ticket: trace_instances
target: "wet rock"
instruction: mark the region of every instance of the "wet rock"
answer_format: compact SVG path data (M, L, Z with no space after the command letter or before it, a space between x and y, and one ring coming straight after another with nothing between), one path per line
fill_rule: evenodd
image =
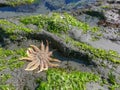
M65 2L66 4L74 2L78 2L80 0L65 0Z
M120 41L120 37L119 33L120 35L119 28L114 29L116 28L105 28L104 30L106 31L104 32L103 33L104 38L108 39L114 42L119 41Z
M104 14L107 20L105 21L115 24L120 24L120 15L116 12L112 10L111 10L104 12Z
M96 17L100 19L105 19L105 17L103 13L99 10L97 11L96 9L95 11L93 7L92 10L86 11L85 13L91 16Z
M102 86L97 83L96 83L90 82L92 83L87 83L87 85L85 86L87 86L86 90L90 90L91 87L92 89L93 90L110 90L106 87L108 86Z
M69 32L69 33L71 37L81 42L87 42L92 39L91 35L88 33L84 33L80 30L74 29Z
M111 4L116 3L120 4L120 1L118 0L107 0L107 3Z
M7 6L7 1L5 0L0 0L0 7Z
M116 0L116 3L120 4L120 0Z
M97 26L98 21L99 23L99 18L85 14L79 14L81 15L77 15L76 18L81 21L89 24L89 25L95 27L93 26Z
M16 7L16 11L19 12L35 12L38 7L38 4L32 4L28 5L21 5Z
M35 74L34 72L27 72L22 68L20 69L16 69L13 71L7 70L2 73L6 73L5 74L7 73L12 75L12 78L8 80L7 81L8 84L12 84L15 88L15 90L35 90L36 86L37 88L37 83L36 82L37 78L38 78L42 77L44 80L45 76L45 73L43 72L39 74Z
M58 1L54 0L46 0L45 5L47 7L51 10L56 10L64 6L65 4L65 0L56 0Z
M115 3L115 0L107 0L107 4L108 3L112 4Z

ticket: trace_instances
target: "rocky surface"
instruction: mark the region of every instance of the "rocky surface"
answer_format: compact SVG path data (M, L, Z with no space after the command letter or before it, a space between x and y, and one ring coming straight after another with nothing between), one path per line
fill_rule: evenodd
M120 19L119 8L117 9L113 7L112 9L108 7L107 6L107 10L101 6L106 5L116 5L114 6L119 5L119 1L109 0L108 0L101 5L97 4L101 2L100 1L94 6L90 8L91 13L89 14L85 12L89 10L87 9L83 10L79 10L80 4L81 6L80 2L74 1L78 3L74 4L73 0L71 4L65 0L57 0L59 1L54 0L53 2L50 0L45 0L44 5L42 6L38 5L38 7L44 8L48 13L50 10L61 10L65 8L66 10L73 9L70 14L72 14L79 20L88 24L92 27L95 26L100 28L98 32L93 32L89 30L85 33L84 33L82 29L80 29L77 27L73 27L65 34L63 34L63 32L61 37L58 35L54 33L47 31L45 27L41 30L38 26L31 23L31 24L24 25L25 28L30 28L33 32L29 34L23 31L18 33L17 31L11 34L5 32L6 28L1 25L4 25L0 23L0 34L1 32L0 39L0 46L3 48L12 50L15 49L22 47L23 48L27 48L30 44L34 44L38 46L42 39L43 40L45 44L45 40L48 40L50 43L51 50L55 49L57 50L53 53L55 57L62 61L60 64L60 68L64 68L69 71L79 70L80 71L91 72L97 74L99 74L102 79L103 85L100 85L100 83L96 82L87 83L86 88L87 86L87 90L109 90L109 86L113 86L114 87L114 82L120 85L120 64L117 64L105 59L106 60L102 60L102 58L91 58L93 54L94 53L88 50L90 49L86 49L83 47L79 48L79 46L76 47L72 42L65 42L64 40L68 37L72 38L75 42L79 42L92 47L96 50L102 49L103 50L107 51L112 50L116 52L120 55ZM46 73L44 72L37 74L33 72L28 72L24 71L26 64L21 68L19 68L12 71L8 69L2 71L1 74L8 73L12 75L12 78L8 79L6 83L9 84L14 84L12 85L16 87L16 90L35 90L36 87L37 89L38 83L36 83L36 79L41 77L44 80L46 80ZM31 6L26 9L25 9L27 13L23 13L21 12L24 8L24 6L21 6L16 10L21 11L19 12L5 12L1 11L0 18L4 18L14 24L19 26L24 23L19 21L22 16L37 15L39 14L41 9L38 10L36 9L37 13L28 13ZM12 35L17 35L17 37L15 40L11 40L10 36ZM104 18L99 18L94 11L96 11L103 17L104 15ZM71 7L66 8L64 5L66 2L69 7L69 5L74 5ZM79 9L74 12L73 13L74 8L78 8ZM113 83L111 80L112 76L114 77L115 75L115 78L113 78ZM120 86L118 86L118 88L113 90L119 90ZM109 75L112 71L112 75L111 78ZM33 5L33 10L37 7ZM51 14L47 14L47 16L53 15ZM118 60L120 60L120 57L117 57ZM104 80L108 81L106 84ZM113 54L113 59L114 57L114 53L110 53ZM4 3L5 2L0 2L0 3ZM45 11L41 11L42 13ZM101 55L103 55L102 53L101 51Z

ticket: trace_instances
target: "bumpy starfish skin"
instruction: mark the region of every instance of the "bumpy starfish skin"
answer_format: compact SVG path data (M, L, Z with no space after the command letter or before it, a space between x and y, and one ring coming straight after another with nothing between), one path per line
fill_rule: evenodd
M48 50L50 49L49 48L48 41L47 42L46 48L45 45L43 43L42 41L40 45L40 50L37 46L33 45L30 45L30 48L27 49L27 57L24 57L19 60L26 60L31 62L27 65L27 66L25 70L30 71L32 71L38 69L38 73L45 70L48 70L48 67L56 67L60 65L51 63L52 62L61 62L57 59L54 59L49 56L53 56L52 55L53 52Z

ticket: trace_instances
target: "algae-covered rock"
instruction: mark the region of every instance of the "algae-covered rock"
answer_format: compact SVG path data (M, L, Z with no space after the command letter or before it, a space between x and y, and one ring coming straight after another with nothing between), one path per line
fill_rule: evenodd
M11 6L15 6L25 4L30 4L34 2L34 0L0 0L0 5L4 5L8 6L6 5Z
M40 42L43 41L45 42L47 39L50 44L50 47L57 50L53 56L54 56L62 61L60 65L60 67L64 68L69 71L73 71L77 69L78 70L95 73L95 74L99 74L103 83L102 84L105 82L106 87L102 86L99 88L108 88L119 87L119 82L120 82L119 78L119 74L120 58L119 45L116 43L111 41L110 39L106 38L103 29L97 26L92 26L87 23L78 20L73 16L67 13L50 13L46 15L33 15L29 16L4 19L0 19L0 27L1 33L0 38L1 46L1 50L2 52L4 47L5 49L5 57L7 50L11 53L13 53L13 55L12 55L8 53L7 60L11 59L11 58L15 59L13 63L13 68L10 64L10 66L13 70L14 71L10 71L13 72L12 76L15 76L9 80L8 81L9 84L11 80L16 81L16 73L18 73L20 79L26 78L25 79L20 87L24 88L28 88L27 89L31 88L31 86L36 87L38 87L37 86L34 80L39 77L43 77L45 79L38 84L42 87L48 83L52 83L47 80L47 82L45 76L41 76L44 74L36 74L33 72L24 72L22 67L22 71L19 66L19 68L14 70L14 67L21 65L19 61L15 61L22 55L25 56L25 51L20 52L15 50L18 48L28 48L29 44L34 44L39 47ZM22 82L22 81L18 79L17 84L13 83L15 87L19 88L18 84ZM29 78L34 78L30 81L34 83L29 83ZM94 84L93 87L95 84L100 85L99 79L98 82ZM2 70L4 71L6 67L5 68L4 64ZM88 87L91 87L90 84L88 84ZM14 51L9 51L9 50L13 50ZM30 84L34 84L35 85L30 85ZM72 62L76 62L76 64L74 63ZM61 77L59 78L63 78L65 77ZM17 55L15 54L18 53Z

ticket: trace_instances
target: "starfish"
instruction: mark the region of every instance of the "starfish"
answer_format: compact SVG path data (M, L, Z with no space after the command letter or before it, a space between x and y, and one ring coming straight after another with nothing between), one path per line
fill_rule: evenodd
M32 71L38 69L37 73L38 71L38 73L45 70L48 70L49 67L56 67L60 65L51 63L52 62L60 62L60 60L52 58L51 57L53 53L53 51L49 51L49 49L48 40L47 43L46 48L45 45L43 43L42 41L40 45L40 50L38 47L34 45L30 45L30 48L28 48L26 54L27 52L27 57L24 57L19 60L26 60L31 62L27 65L27 66L25 70L30 71Z

